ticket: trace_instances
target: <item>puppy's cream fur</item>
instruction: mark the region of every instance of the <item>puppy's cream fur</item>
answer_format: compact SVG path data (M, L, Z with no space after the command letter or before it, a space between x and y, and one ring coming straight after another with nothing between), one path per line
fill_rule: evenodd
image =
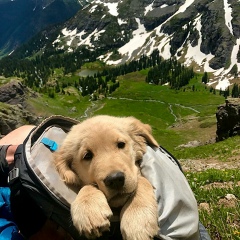
M121 232L124 240L146 240L151 239L158 233L157 212L157 206L152 186L145 178L140 175L138 162L146 151L146 144L153 146L158 146L158 144L151 134L151 127L132 117L121 118L102 115L90 118L72 127L59 150L54 155L55 165L62 179L69 185L79 186L80 190L75 200L71 206L71 213L74 225L80 233L84 235L88 238L93 238L101 236L102 232L109 229L112 212L111 208L121 207L120 220ZM112 173L118 171L123 172L125 177L124 185L120 188L114 189L110 188L106 185L104 180Z

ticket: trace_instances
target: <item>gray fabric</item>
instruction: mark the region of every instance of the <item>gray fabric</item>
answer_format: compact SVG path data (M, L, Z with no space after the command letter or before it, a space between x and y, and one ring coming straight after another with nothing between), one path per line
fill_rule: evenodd
M36 175L36 176L49 191L58 199L66 205L70 206L71 202L77 197L76 193L66 186L64 182L60 179L59 175L54 166L53 162L53 158L52 151L41 142L42 138L47 138L52 140L56 142L59 147L66 136L66 133L60 128L55 126L51 126L46 129L34 144L33 147L31 141L31 136L26 143L25 149L26 153L26 157L28 161L28 163L31 167ZM34 134L35 132L31 133Z
M188 183L185 177L171 156L162 150L148 147L147 152L144 156L140 167L142 173L152 184L155 190L155 194L158 204L159 221L160 231L159 236L163 239L182 239L195 240L199 239L199 232L198 228L199 220L197 203Z
M202 224L202 223L199 222L199 228L200 236L199 240L211 240L211 239L206 229Z

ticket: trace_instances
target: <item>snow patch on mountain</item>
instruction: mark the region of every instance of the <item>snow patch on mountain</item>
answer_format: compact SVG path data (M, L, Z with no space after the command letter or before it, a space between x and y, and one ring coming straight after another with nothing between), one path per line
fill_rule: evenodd
M177 14L183 12L185 12L188 7L193 4L195 0L186 0L185 2L179 9L172 17Z
M94 36L94 41L97 41L101 34L105 32L104 28L103 30L100 31L95 33Z
M185 63L188 67L189 66L191 65L193 61L197 63L200 67L202 67L205 72L211 72L215 71L213 69L209 67L209 61L215 56L211 54L209 54L207 55L201 52L200 48L202 40L201 27L202 29L201 20L201 15L199 15L195 20L194 22L195 28L198 32L199 34L199 38L197 46L193 47L192 46L190 42L188 42L187 52L185 56Z
M97 6L98 5L93 5L89 11L89 13L92 13L96 10Z
M148 14L147 13L152 11L153 9L154 0L151 4L146 7L145 6L145 10L144 15Z
M67 28L65 28L62 30L62 34L65 36L67 36L71 37L76 35L77 31L77 29L75 29L71 31L72 30L67 30Z
M85 30L82 31L78 33L77 30L78 29L70 30L66 29L68 28L64 28L61 32L63 36L63 37L59 35L56 40L52 43L53 45L62 41L62 38L64 38L68 47L68 52L72 52L73 50L72 46L73 40L77 40L77 46L86 45L90 47L94 47L90 40L93 38L95 42L96 41L97 41L100 35L106 31L104 29L98 32L98 29L96 29L85 38L81 38L86 34ZM59 47L59 49L62 49L62 47Z
M223 69L222 68L221 75L225 75L229 74L230 70L232 69L234 65L237 65L238 69L240 69L240 63L237 62L237 56L238 50L240 46L240 39L238 39L237 38L236 43L233 48L231 56L231 62L230 66L226 69L225 70Z
M107 6L109 9L109 13L114 16L118 16L118 11L117 6L118 8L118 3L108 3Z
M119 49L119 52L123 55L128 55L128 61L132 55L134 51L135 50L142 47L143 46L145 42L147 37L148 37L150 33L147 33L147 32L143 24L140 23L140 19L137 18L135 19L138 25L138 29L134 31L133 32L133 38L125 45Z
M219 90L223 90L227 89L227 87L231 85L228 79L229 78L224 77L224 78L219 80L217 85L216 85L215 89Z
M228 2L228 0L224 0L224 4L225 16L225 23L232 35L233 35L232 22L231 23L232 19L232 10L231 6Z
M114 16L118 16L118 1L117 3L113 3L107 2L107 3L100 0L96 0L98 1L93 2L97 4L102 4L109 9L109 13ZM96 6L97 8L97 5L95 5L92 7ZM94 8L93 11L95 10Z
M127 21L123 20L119 18L118 19L118 23L119 25L126 24L127 24Z
M145 10L144 15L147 15L147 13L152 11L154 8L153 9L154 0L151 4L146 7L145 6ZM160 8L164 8L168 6L167 4L164 4L160 6Z

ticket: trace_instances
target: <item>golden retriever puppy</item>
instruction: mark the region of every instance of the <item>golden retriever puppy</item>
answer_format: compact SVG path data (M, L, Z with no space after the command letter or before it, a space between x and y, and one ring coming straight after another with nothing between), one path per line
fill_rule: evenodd
M110 224L110 220L113 214L111 208L121 208L120 215L120 227L123 239L128 240L145 240L152 239L159 232L158 224L157 205L154 193L153 188L146 178L141 176L139 168L139 162L146 151L146 144L153 146L158 146L158 144L151 134L151 127L132 117L116 117L101 115L86 120L72 127L59 150L54 154L55 166L65 184L79 186L79 191L75 200L71 205L71 214L74 225L81 235L85 235L88 238L93 238L100 237L103 231L109 230Z

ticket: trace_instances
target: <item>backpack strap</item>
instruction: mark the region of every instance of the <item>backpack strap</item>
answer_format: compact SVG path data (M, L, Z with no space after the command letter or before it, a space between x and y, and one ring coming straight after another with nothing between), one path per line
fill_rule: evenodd
M18 146L14 155L14 165L13 169L9 172L8 181L11 192L10 198L11 202L11 209L14 219L17 224L23 235L27 238L41 229L47 218L39 207L36 203L30 196L29 192L27 190L23 185L20 178L20 167L22 167L23 144ZM24 222L23 220L24 217Z
M8 183L10 187L12 192L16 192L20 188L21 184L19 177L19 168L20 167L16 166L16 161L20 161L19 160L23 151L23 146L21 143L17 148L14 154L14 165L11 171L9 171L8 176Z

